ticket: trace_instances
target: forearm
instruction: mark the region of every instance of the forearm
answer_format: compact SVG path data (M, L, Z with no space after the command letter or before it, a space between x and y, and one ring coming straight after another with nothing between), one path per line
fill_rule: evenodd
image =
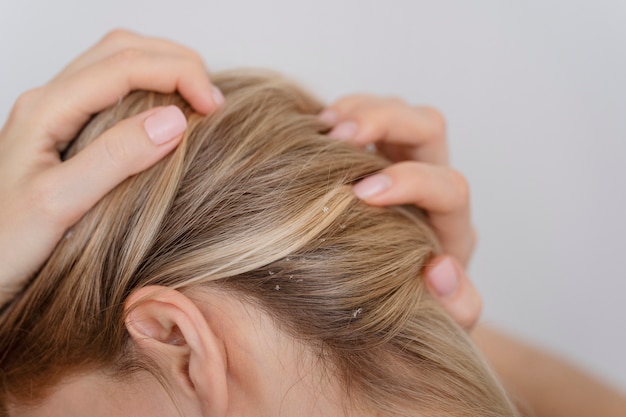
M536 417L588 417L592 416L615 417L626 417L626 397L618 391L570 364L546 352L523 343L494 329L481 325L473 331L472 337L493 367L511 396L519 405L522 412L529 411Z

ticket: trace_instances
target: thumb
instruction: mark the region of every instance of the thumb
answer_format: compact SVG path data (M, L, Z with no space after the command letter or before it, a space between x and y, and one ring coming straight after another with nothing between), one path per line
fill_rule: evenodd
M91 208L106 194L125 179L150 167L174 149L180 142L187 125L186 117L176 105L152 109L124 120L105 132L75 156L55 167L52 184L56 184L58 191L55 198L60 207L59 214L62 218L56 220L63 222L63 227L69 227Z
M427 267L424 274L427 286L430 292L440 303L458 324L469 331L478 322L482 308L482 300L480 295L467 275L455 258L446 255L436 257Z

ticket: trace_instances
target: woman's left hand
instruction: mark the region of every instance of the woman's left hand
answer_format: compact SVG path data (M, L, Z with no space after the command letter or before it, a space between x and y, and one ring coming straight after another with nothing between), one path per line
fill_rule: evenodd
M434 258L425 271L428 287L460 325L469 329L477 322L482 306L481 298L465 272L476 243L476 232L471 222L468 183L463 175L449 166L444 117L436 110L429 107L413 107L396 98L383 98L365 95L356 95L341 99L330 106L320 115L321 119L333 127L328 136L362 146L373 145L395 164L378 173L362 180L354 186L355 194L369 204L378 206L414 204L426 212L430 222L440 241L444 255Z

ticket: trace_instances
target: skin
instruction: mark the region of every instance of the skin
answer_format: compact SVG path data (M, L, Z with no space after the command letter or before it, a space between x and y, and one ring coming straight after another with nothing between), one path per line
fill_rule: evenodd
M558 356L519 340L498 330L479 324L472 333L472 337L478 347L482 350L524 416L547 417L585 417L589 416L620 417L626 416L626 395L585 371L566 361Z
M46 259L69 227L110 190L125 179L151 166L177 146L186 127L185 119L179 111L177 123L164 119L158 108L123 121L105 133L86 149L71 160L62 163L60 153L92 115L111 105L132 90L145 89L166 92L179 91L198 112L205 114L214 110L222 100L220 91L213 88L202 60L195 52L169 41L139 36L130 32L117 30L108 34L97 44L75 60L46 85L24 93L17 101L0 133L0 259L0 304L9 300ZM170 134L154 142L155 128ZM151 130L146 129L147 121L152 116Z
M229 296L208 290L198 298L191 299L177 291L156 288L139 290L128 299L127 306L142 299L125 324L136 343L136 348L153 356L172 387L186 415L336 416L351 415L374 415L370 410L356 409L354 403L344 397L336 378L316 362L314 352L285 335L264 313ZM469 202L466 189L459 186L459 175L445 164L447 154L443 124L437 124L438 113L420 108L412 108L402 102L372 97L356 97L335 103L330 109L342 114L342 103L354 103L354 109L345 114L360 121L360 127L368 132L357 146L375 142L399 163L380 173L391 178L388 190L364 200L372 204L418 204L426 210L434 224L441 225L436 230L446 251L457 250L456 255L467 262L474 245L474 234L469 219ZM37 417L47 415L80 416L94 408L91 398L95 392L107 392L107 400L98 405L97 409L101 416L130 415L166 415L175 411L170 399L159 385L147 374L124 381L112 381L98 371L74 377L52 394L37 408L13 410L13 414ZM448 308L468 328L473 325L480 311L480 298L467 277L457 271L456 288L463 288L463 297L451 298L450 288L441 298L449 306L460 305L457 309ZM451 255L434 260L429 270L433 270ZM405 157L393 152L394 146L408 149ZM338 118L330 136L335 136L342 122ZM401 134L392 129L399 124L404 126ZM461 270L455 260L451 267ZM326 120L328 113L319 116ZM359 194L359 184L354 191Z
M201 59L194 51L166 40L144 37L119 29L106 35L102 40L71 63L47 85L24 93L15 105L7 122L0 132L0 175L4 180L0 187L0 200L5 202L0 209L0 303L7 303L44 261L69 227L74 223L105 194L126 178L150 166L176 147L183 132L158 145L148 140L144 125L148 115L142 114L117 125L71 161L61 163L59 153L81 128L91 115L114 103L120 97L132 90L140 88L165 92L179 91L199 113L208 114L224 100L211 84ZM466 327L471 327L480 315L480 297L463 271L470 256L466 247L460 265L453 256L434 259L426 272L430 288L456 319ZM409 145L414 151L408 159L428 163L445 163L447 159L443 118L439 113L418 108L413 116L404 112L404 119L412 119ZM350 116L362 125L356 143L394 142L394 135L384 134L387 128L383 116L370 121L366 117L377 110L375 106L353 105L366 102L352 97L333 104L328 110L335 124ZM442 196L415 196L403 191L414 186L410 170L403 172L400 166L388 193L364 200L369 203L382 205L416 203L425 209L442 205L436 201ZM455 211L469 215L468 198ZM459 240L470 241L473 248L473 228L468 236Z
M118 30L106 35L99 43L79 57L45 86L26 92L18 100L0 134L0 249L0 304L9 300L42 263L68 228L116 184L155 163L178 145L185 126L157 145L151 139L145 123L154 111L131 118L114 127L71 161L61 163L59 153L90 117L133 89L180 92L198 113L207 114L223 101L219 92L213 88L201 59L195 52L174 43ZM409 106L400 100L361 96L349 96L331 105L320 117L333 127L330 135L360 146L371 144L397 164L381 172L386 186L371 194L372 180L364 179L354 190L366 202L374 205L415 204L426 211L441 241L444 255L434 258L425 271L428 287L457 322L471 330L480 315L481 299L465 272L476 238L470 219L468 183L463 176L449 167L444 116L432 108ZM310 415L335 415L342 400L328 374L316 373L315 362L306 349L289 340L253 308L205 294L206 299L185 299L183 294L172 296L162 311L187 312L181 316L196 317L195 336L208 334L214 362L222 365L229 384L214 383L206 392L195 392L180 381L189 381L189 370L179 366L171 379L183 388L184 399L201 399L199 407L215 404L225 409L263 415L296 415L293 410L308 410ZM626 402L623 395L556 357L484 326L479 326L471 333L508 387L538 416L626 415ZM154 379L141 373L121 385L112 383L104 374L95 372L69 378L39 409L13 410L16 415L104 415L176 415L168 398ZM136 326L131 322L126 324L140 348L147 346L177 360L202 350L191 349L170 326ZM280 386L274 395L285 391L285 386L270 384L272 373L289 374L290 390L277 397L251 387L256 383L259 387ZM144 312L146 319L134 322L171 323L177 318L153 317ZM223 362L225 351L237 360ZM203 398L207 393L220 392L222 396ZM196 306L196 313L190 314L189 301ZM307 397L311 390L324 396ZM293 388L301 382L305 393ZM207 381L196 380L199 387ZM89 404L79 403L88 397ZM245 327L254 322L255 329Z
M367 203L378 206L413 204L425 210L442 246L443 255L432 259L425 272L428 288L459 324L469 330L477 323L482 307L482 299L465 272L476 243L476 232L471 222L469 190L468 182L462 174L449 166L449 156L446 138L446 124L443 115L432 107L412 106L397 98L385 98L367 95L353 95L341 99L331 105L320 115L321 119L333 127L329 136L361 146L375 145L378 151L394 162L392 166L371 177L364 179L354 187L355 193Z
M167 92L176 89L201 113L213 110L215 103L205 101L213 92L201 62L188 50L165 41L139 37L126 32L113 32L71 64L47 86L25 94L17 103L1 135L6 157L0 165L12 180L9 187L0 190L15 202L5 210L4 219L20 219L13 228L13 235L31 235L28 251L10 241L9 229L3 227L0 239L6 250L13 244L13 254L39 253L34 257L6 256L6 265L15 267L4 271L0 281L8 288L22 284L18 278L35 271L66 230L105 193L128 176L148 167L175 147L183 132L158 146L146 139L145 121L151 114L136 116L113 128L71 161L61 162L58 153L76 133L91 114L102 109L132 89L144 88ZM346 409L335 382L314 366L314 357L301 346L297 346L266 320L255 320L256 327L237 334L233 330L250 325L250 306L246 307L245 319L237 323L228 317L240 317L232 303L225 314L204 310L195 323L213 323L210 332L194 331L189 334L192 340L203 334L219 335L215 342L212 357L219 361L220 346L241 362L231 360L225 369L226 381L240 381L236 390L227 384L209 383L212 393L221 385L224 396L214 394L209 402L201 397L207 394L199 390L194 397L201 404L220 404L219 398L230 398L227 410L267 410L267 415L279 415L279 410L270 406L278 404L291 415L306 401L312 401L305 415L340 415ZM446 155L445 134L443 123L437 126L438 113L410 113L408 106L394 107L384 100L371 98L345 114L358 119L362 117L371 121L360 126L370 130L363 143L388 143L390 150L397 138L392 131L389 136L389 114L399 116L396 121L407 125L406 138L414 151L405 162L382 173L394 176L387 199L365 198L366 202L379 205L417 203L436 220L451 217L469 218L468 200L452 180L448 167L436 167ZM95 409L93 399L82 404L81 399L94 398L89 393L106 391L108 400L96 408L105 415L156 413L150 407L164 409L173 406L166 395L156 402L153 393L161 388L150 376L141 375L121 385L96 372L73 377L52 394L40 408L19 411L19 415L81 414ZM453 287L440 297L450 305L460 305L452 314L466 308L459 301L470 300L471 309L460 315L463 324L469 327L475 322L480 311L480 299L456 261L448 262L452 267ZM187 349L182 356L170 351L172 345L156 336L169 332L156 332L130 323L126 325L140 348L150 340L154 341L151 351L165 351L168 358L192 357L193 349ZM445 192L420 195L408 193L415 185L414 173L420 158L426 158L421 183L432 183L432 191L444 187ZM127 68L161 68L167 62L192 79L172 77L175 72L155 75L151 83L145 82L146 73L139 69L129 73ZM88 91L75 103L64 103L59 91ZM140 143L136 147L125 146L109 167L112 149L119 149L121 141L128 137ZM466 228L455 235L449 227L437 232L449 242L474 229ZM190 378L190 368L172 376L173 387ZM9 162L19 157L32 160L29 166L21 171ZM38 125L27 117L35 111L45 116L46 124ZM472 244L463 248L466 263L473 246L473 235L463 241ZM120 64L121 78L112 80L106 75ZM57 121L58 114L49 111L63 104L62 123ZM343 101L330 106L330 111L343 112ZM433 270L450 256L434 260L428 271ZM262 383L277 379L288 382L287 386ZM432 148L437 160L417 149ZM191 304L184 301L178 310L188 313ZM110 84L95 89L94 78ZM41 222L37 228L27 226L34 218ZM104 165L106 169L93 173L91 167ZM260 393L260 386L279 388ZM451 301L452 293L467 294ZM23 143L22 137L30 137L30 147ZM428 144L436 137L443 137L438 143ZM161 323L165 320L161 317L150 322ZM257 338L275 336L271 341ZM272 350L256 350L262 345ZM312 392L318 393L312 398L306 396ZM199 407L190 402L186 407ZM251 378L251 373L263 377ZM131 408L121 410L122 404ZM163 308L154 311L171 311Z
M147 287L133 293L126 305L142 300L127 319L126 325L138 349L154 358L176 398L182 414L188 417L210 416L215 417L240 416L279 417L372 416L376 414L347 403L333 373L320 367L312 351L283 333L263 311L217 290L207 289L190 297L177 291L160 287ZM81 417L85 415L96 417L108 417L132 415L149 415L154 417L179 415L170 398L152 376L141 374L122 381L109 378L101 372L90 372L70 379L35 408L15 408L10 411L10 416L35 417Z
M182 130L158 146L150 141L144 125L150 114L142 114L118 124L69 162L61 162L59 154L91 115L116 102L118 98L136 88L166 92L179 91L199 113L207 114L223 101L221 93L212 86L201 59L194 51L166 40L144 37L118 29L110 33L71 63L47 85L24 93L18 100L0 134L0 201L0 282L0 305L9 301L41 265L67 230L104 195L127 177L149 167L176 147L182 136ZM474 240L473 229L464 228L465 237L445 235L448 242L458 239L464 246L461 262L455 259L456 253L434 259L425 272L431 290L459 323L469 328L478 320L481 307L480 298L464 271ZM445 124L439 113L418 108L413 115L403 112L403 119L412 120L409 145L414 151L408 159L432 165L446 163ZM442 215L437 216L443 195L416 196L406 192L415 186L411 165L399 165L387 193L364 200L369 203L382 205L416 203L444 223L446 212L468 213L465 223L469 224L469 199L460 197L461 205L451 209L443 207ZM370 122L366 117L377 110L374 106L353 106L353 97L336 103L328 109L334 117L332 125L350 116L362 125L357 140L363 143L393 142L396 138L387 134L383 114ZM443 227L441 237L451 229ZM467 190L457 189L462 194Z
M444 118L438 111L429 107L413 107L395 98L381 98L364 95L356 95L341 99L329 107L320 117L332 126L331 136L362 146L375 144L377 149L396 164L378 174L384 175L382 182L367 178L355 186L355 191L365 202L375 205L414 204L426 211L441 242L444 255L434 258L425 272L428 288L457 322L467 329L525 415L540 417L603 415L601 416L626 416L626 397L612 387L557 356L484 325L476 325L482 305L480 296L464 272L475 246L476 235L470 221L469 188L466 179L458 172L449 167Z

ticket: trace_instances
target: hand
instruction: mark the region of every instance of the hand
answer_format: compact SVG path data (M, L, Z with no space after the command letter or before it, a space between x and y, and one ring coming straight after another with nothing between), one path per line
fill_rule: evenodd
M59 154L75 136L92 115L115 103L119 98L136 89L152 90L165 93L177 91L200 113L209 113L224 101L218 89L212 86L201 58L193 51L168 41L140 36L124 31L115 31L104 37L100 42L80 56L45 86L24 93L17 101L0 135L0 304L21 288L26 279L40 267L69 227L82 217L100 198L122 181L154 164L177 146L187 125L184 114L176 107L155 108L123 121L106 132L80 153L63 163Z
M354 186L355 194L369 204L379 206L413 204L426 211L430 222L441 243L445 255L435 258L426 269L425 274L430 291L442 304L461 326L469 329L477 322L482 306L481 297L464 272L475 246L476 236L470 217L468 184L463 175L448 166L448 153L446 141L445 122L440 113L430 107L412 107L400 100L362 95L343 97L320 114L321 119L333 127L328 136L363 146L375 145L378 151L395 163L389 168L362 180Z

